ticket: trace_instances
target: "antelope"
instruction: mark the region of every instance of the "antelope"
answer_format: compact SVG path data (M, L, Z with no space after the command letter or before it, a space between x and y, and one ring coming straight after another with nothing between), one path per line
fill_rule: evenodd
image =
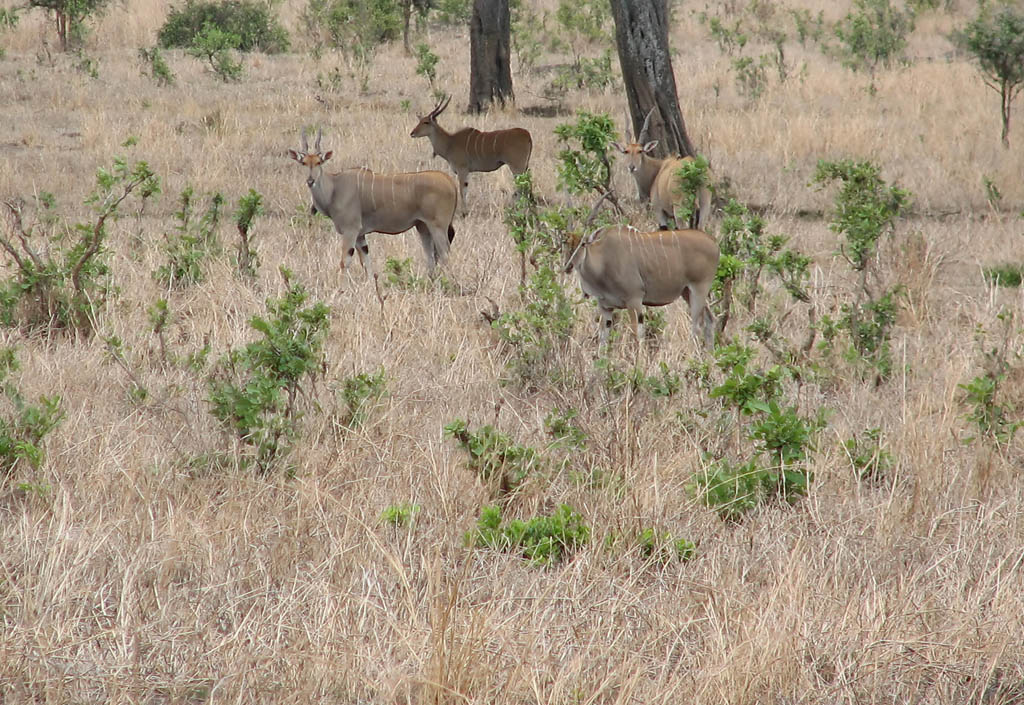
M681 202L681 184L676 172L684 163L694 161L692 157L658 159L649 155L658 145L657 140L644 143L654 107L648 113L636 141L623 146L613 141L613 146L626 157L627 168L636 181L640 200L651 202L661 229L668 229L669 220L675 223L674 207ZM703 184L697 192L689 227L704 230L711 212L711 192ZM629 137L627 120L627 138Z
M303 128L301 151L288 149L288 155L309 170L306 181L312 197L313 210L329 217L342 237L344 252L340 268L345 271L358 248L359 258L364 270L373 273L376 286L378 274L371 266L365 234L373 232L397 235L415 226L425 255L429 272L433 275L436 265L444 263L455 234L452 222L457 204L457 191L454 179L441 171L387 174L377 174L364 167L349 168L333 174L324 174L323 166L333 155L333 151L321 151L322 130L318 132L314 150L309 151L306 133Z
M409 135L413 138L428 137L433 149L433 156L441 156L457 175L463 211L467 208L465 198L469 172L492 172L507 164L515 176L528 170L532 147L532 137L525 128L512 128L486 132L467 127L453 133L446 132L437 122L437 118L444 112L451 100L451 95L441 99L427 115L421 117Z
M670 304L681 297L689 304L693 334L708 348L712 347L715 319L706 301L716 275L719 258L719 248L714 238L700 230L659 230L652 232L642 232L630 226L619 225L598 229L585 238L571 235L567 243L569 253L564 268L565 273L577 270L584 294L597 300L601 316L599 332L600 346L607 345L614 309L627 309L632 313L634 332L639 342L643 340L643 306L661 306Z

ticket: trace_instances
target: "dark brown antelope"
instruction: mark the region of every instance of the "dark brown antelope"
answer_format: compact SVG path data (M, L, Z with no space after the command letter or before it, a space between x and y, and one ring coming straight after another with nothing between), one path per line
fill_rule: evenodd
M440 156L446 160L458 178L463 212L466 208L466 191L470 172L492 172L506 164L516 176L528 170L532 147L532 138L529 132L521 127L486 132L467 127L453 133L446 132L437 122L437 118L447 107L451 100L450 96L441 99L429 113L421 118L410 134L413 138L428 137L433 147L434 156Z
M661 306L669 304L682 297L689 304L693 334L708 348L712 347L715 319L707 304L707 298L716 275L719 258L719 248L713 237L699 230L661 230L644 233L630 226L612 226L596 230L586 238L570 237L564 272L569 273L574 269L578 272L583 292L597 300L601 316L599 336L601 346L607 343L614 309L628 309L632 314L635 333L639 341L643 340L643 306Z
M430 272L445 261L455 232L452 223L457 203L457 189L454 180L447 174L437 171L389 174L377 174L364 167L349 168L333 174L324 174L323 164L333 156L333 151L321 151L322 132L318 131L314 151L309 150L306 134L303 128L301 151L288 150L289 156L309 169L306 181L311 193L314 209L330 218L343 241L342 271L346 270L356 251L366 272L373 272L375 283L378 273L370 266L369 251L365 236L372 232L391 234L403 233L413 227L417 230Z
M693 162L692 157L658 159L649 155L658 144L657 140L644 143L654 107L647 115L637 139L624 146L612 143L617 150L626 156L626 166L636 181L641 200L650 201L661 228L668 229L670 220L677 228L680 224L675 224L675 208L682 203L682 185L677 175L679 168L686 162ZM711 191L702 185L695 197L689 227L705 230L711 210ZM627 120L627 139L629 131Z

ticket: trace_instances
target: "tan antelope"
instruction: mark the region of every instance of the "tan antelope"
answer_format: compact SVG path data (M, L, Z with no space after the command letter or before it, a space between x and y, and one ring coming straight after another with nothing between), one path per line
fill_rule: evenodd
M669 304L681 297L689 303L693 334L708 348L712 347L715 319L706 301L715 278L719 259L719 248L713 237L699 230L661 230L644 233L630 226L612 226L599 229L585 238L571 236L567 244L569 253L564 270L567 274L574 269L578 272L583 292L597 300L601 316L599 335L601 345L607 344L614 310L627 309L633 314L634 330L639 342L643 340L643 306L661 306Z
M658 144L657 140L644 143L654 107L648 113L636 141L630 142L625 146L612 142L613 146L626 157L627 168L636 181L640 199L651 203L661 228L668 229L669 222L675 223L675 207L682 202L681 184L676 172L686 162L694 161L692 157L658 159L649 155ZM701 186L694 201L689 227L705 230L711 211L711 193L707 186ZM629 130L627 120L627 139Z
M445 260L455 233L452 223L457 205L457 190L454 179L440 171L388 174L377 174L364 167L349 168L333 174L324 174L323 164L333 156L333 151L321 151L322 132L318 131L314 151L309 150L306 134L303 128L301 151L288 150L289 156L309 169L306 181L311 193L314 211L329 216L343 241L342 271L346 270L356 251L366 272L372 271L376 283L378 273L370 267L369 250L365 236L372 232L396 234L416 227L430 273Z
M441 99L429 113L421 118L409 135L414 138L427 136L432 144L434 156L440 156L446 160L458 178L463 212L466 208L466 190L468 186L468 177L471 172L492 172L507 164L515 176L528 170L532 149L532 138L529 132L522 128L513 128L487 132L467 127L453 133L446 132L437 122L437 117L444 112L451 100L451 95Z

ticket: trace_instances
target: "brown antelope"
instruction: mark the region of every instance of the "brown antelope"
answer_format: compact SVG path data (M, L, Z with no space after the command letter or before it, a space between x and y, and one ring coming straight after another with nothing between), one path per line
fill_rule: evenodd
M377 174L364 167L349 168L333 174L324 174L323 164L333 156L333 151L321 151L322 132L318 131L314 151L309 151L306 133L302 130L302 151L288 150L289 156L309 169L306 181L312 197L314 212L319 212L329 217L343 240L342 271L346 270L352 257L358 250L360 261L366 271L373 272L375 283L378 275L370 266L369 251L365 236L372 232L391 234L401 233L413 227L417 230L430 273L445 260L455 233L452 223L457 205L457 189L454 180L447 174L437 171L389 174Z
M601 315L599 336L601 346L607 343L614 309L628 309L633 315L634 331L639 341L643 340L643 306L661 306L669 304L681 297L689 303L693 334L708 348L712 347L715 319L706 301L716 275L719 258L719 248L713 237L699 230L661 230L644 233L630 226L612 226L596 230L586 238L571 235L568 243L569 253L564 270L567 274L574 269L578 272L583 292L597 300Z
M636 141L623 145L612 143L617 150L626 156L627 168L637 182L639 198L652 204L661 229L668 229L668 221L675 223L674 208L681 203L681 185L677 175L678 169L686 162L693 162L692 157L658 159L649 155L658 144L657 140L644 143L654 107L648 113ZM689 227L704 230L711 212L711 191L703 184L697 192ZM629 137L627 121L627 138Z
M437 118L447 107L451 100L451 95L441 99L429 113L421 118L410 134L413 138L428 137L433 147L434 156L440 156L446 160L458 178L463 212L466 208L465 196L470 172L492 172L507 164L513 174L517 175L527 171L532 151L532 138L529 132L522 128L515 128L484 132L468 127L453 133L446 132L437 122Z

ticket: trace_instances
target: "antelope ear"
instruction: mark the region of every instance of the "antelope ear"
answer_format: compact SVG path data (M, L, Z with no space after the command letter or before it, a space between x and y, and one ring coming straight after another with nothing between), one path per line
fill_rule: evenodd
M614 141L610 143L615 149L624 154L628 152L627 151L623 146L618 143Z
M303 156L299 154L296 150L288 149L287 153L289 157L301 163L303 159Z
M328 150L322 157L321 162L325 162L332 158L333 154L333 150Z
M644 153L648 153L652 151L658 144L658 140L654 140L649 142L644 145L643 150Z

